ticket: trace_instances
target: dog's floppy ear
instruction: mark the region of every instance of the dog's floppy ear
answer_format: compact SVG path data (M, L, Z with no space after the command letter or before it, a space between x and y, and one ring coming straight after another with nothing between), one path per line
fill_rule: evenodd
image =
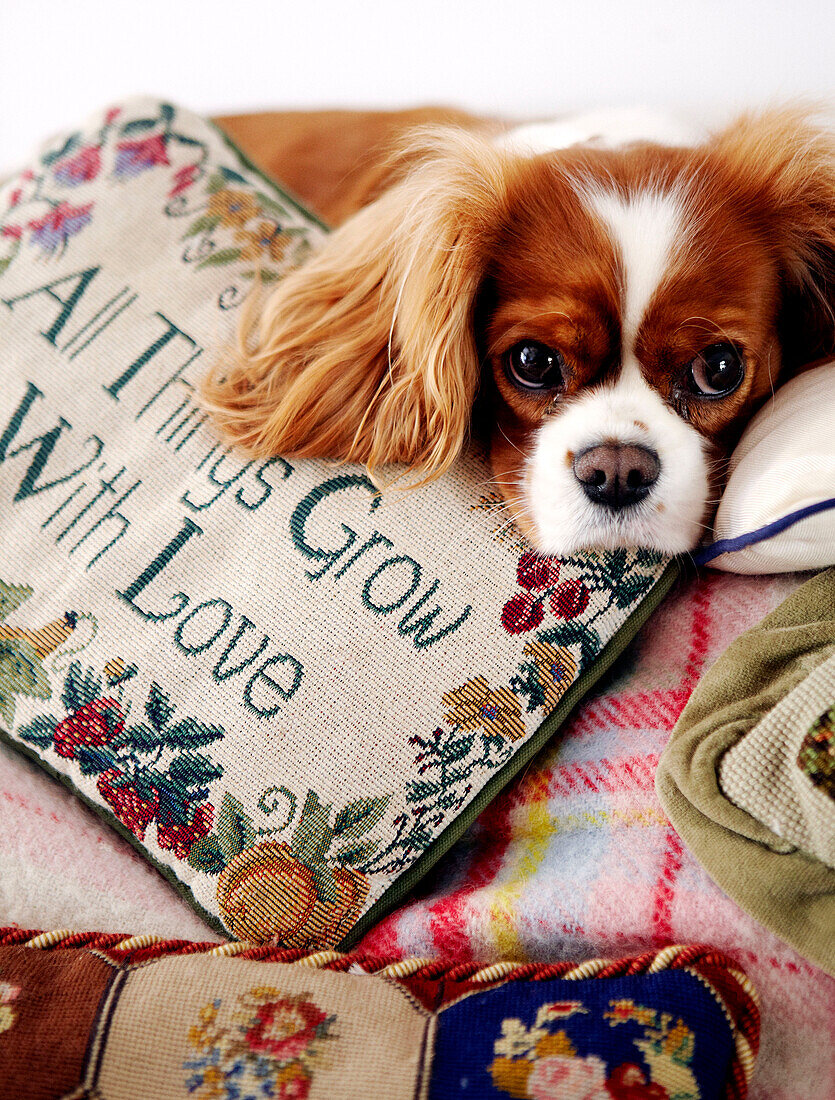
M402 155L402 177L378 199L346 222L303 267L287 276L262 304L245 317L233 362L220 362L203 385L203 398L225 435L254 455L295 454L365 462L372 468L391 462L406 462L425 479L443 472L458 455L466 437L480 372L473 330L473 309L503 202L505 155L481 136L455 129L424 131Z
M819 121L810 109L801 107L744 116L718 136L717 147L742 185L742 198L749 214L758 220L760 230L774 251L780 269L781 299L778 327L783 353L784 374L789 374L811 362L835 354L835 129L835 120Z

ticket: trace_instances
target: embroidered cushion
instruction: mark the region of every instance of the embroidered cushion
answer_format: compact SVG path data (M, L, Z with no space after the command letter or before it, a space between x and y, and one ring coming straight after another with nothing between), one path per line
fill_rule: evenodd
M67 784L133 842L220 933L308 948L350 942L406 892L507 780L530 759L661 600L677 569L646 551L539 560L522 543L490 487L490 471L476 453L431 487L381 498L361 468L276 458L253 463L223 449L192 396L203 366L234 335L236 312L256 277L270 282L303 258L325 230L278 187L261 177L207 121L158 101L140 100L104 112L53 143L0 193L0 718L5 738Z
M673 948L632 959L548 965L503 963L452 967L416 958L393 962L331 953L291 960L293 954L245 950L232 957L213 944L149 943L154 937L38 935L0 929L0 1075L19 1100L45 1100L60 1096L101 1096L113 1100L158 1097L204 1100L314 1100L414 1100L529 1098L533 1100L704 1100L745 1097L759 1043L759 1013L751 984L729 959L702 948Z
M720 502L714 526L714 544L695 555L696 560L729 572L756 574L819 569L835 564L835 446L832 427L835 362L829 362L799 375L780 388L749 424L731 458L729 479Z

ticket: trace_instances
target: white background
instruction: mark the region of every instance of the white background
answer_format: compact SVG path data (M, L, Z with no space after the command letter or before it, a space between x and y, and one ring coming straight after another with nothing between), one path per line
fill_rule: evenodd
M641 104L670 106L709 115L798 95L835 98L835 5L829 0L666 0L551 0L366 0L362 4L341 0L166 0L1 0L0 29L3 47L0 65L0 169L14 167L34 143L110 101L138 92L150 92L208 113L285 106L328 105L391 106L426 102L449 103L512 116L553 113L592 105Z

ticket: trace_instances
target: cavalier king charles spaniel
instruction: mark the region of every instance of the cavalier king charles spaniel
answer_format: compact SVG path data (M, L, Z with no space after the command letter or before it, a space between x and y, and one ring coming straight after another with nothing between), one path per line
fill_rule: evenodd
M786 378L831 353L835 342L835 136L807 111L791 109L743 117L711 136L694 136L676 125L632 111L511 127L454 113L262 115L220 121L252 155L338 226L309 261L286 277L246 316L234 358L221 363L204 385L204 398L227 438L256 456L283 454L363 462L371 469L404 462L420 483L444 473L458 457L473 427L484 434L495 479L518 525L542 554L567 555L581 548L648 547L671 554L690 550L701 541L721 490L727 458L747 420ZM439 121L412 132L394 157L380 153L393 133L415 121Z

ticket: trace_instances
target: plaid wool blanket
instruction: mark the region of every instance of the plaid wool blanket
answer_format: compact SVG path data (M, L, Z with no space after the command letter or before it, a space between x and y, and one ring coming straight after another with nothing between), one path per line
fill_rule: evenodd
M739 634L756 624L800 583L803 577L753 577L707 574L673 592L594 696L586 700L564 731L490 807L411 899L370 932L360 946L364 951L470 960L617 957L675 942L707 942L739 960L756 986L762 1001L762 1044L750 1095L758 1100L825 1100L835 1094L835 1069L830 1032L835 1004L835 983L769 932L720 891L685 848L664 815L654 789L654 771L669 734L701 674ZM0 770L0 921L29 927L121 930L200 939L212 938L196 916L134 851L63 789L3 747ZM97 859L86 857L92 843Z

